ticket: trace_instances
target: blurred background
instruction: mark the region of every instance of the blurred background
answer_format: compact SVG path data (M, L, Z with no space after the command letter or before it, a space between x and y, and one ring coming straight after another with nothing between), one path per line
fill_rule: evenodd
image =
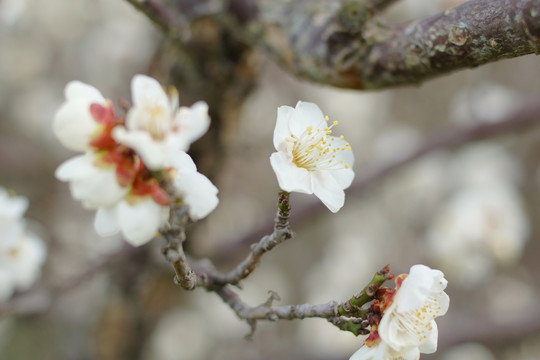
M129 99L129 81L134 74L146 73L179 87L182 106L203 98L211 104L213 128L192 150L200 171L211 177L220 190L219 208L206 219L191 227L187 244L191 255L212 258L224 271L234 266L263 234L271 232L278 188L269 160L277 106L295 105L298 100L314 102L330 117L340 122L334 133L344 134L353 147L357 177L372 169L398 160L421 144L430 133L457 126L498 122L522 104L524 99L540 92L540 60L533 55L499 62L445 76L419 86L372 92L342 90L300 81L266 59L264 53L232 48L243 56L240 69L223 70L228 87L210 89L204 84L192 91L181 92L192 81L178 70L177 58L157 28L124 0L0 0L0 185L29 198L28 226L47 243L48 253L40 281L28 293L20 315L0 314L0 359L69 360L73 359L210 360L347 360L364 341L320 319L260 323L251 341L243 338L250 331L218 297L201 289L188 293L172 283L173 271L161 256L159 239L137 250L125 245L121 237L99 238L93 228L93 215L70 197L68 186L53 177L58 164L74 155L62 147L52 134L51 121L62 100L65 83L77 79L95 86L110 100ZM540 213L540 128L531 126L527 131L505 133L489 139L435 151L359 191L351 191L341 212L333 215L308 195L291 195L295 238L267 254L254 274L243 282L242 298L252 306L264 302L270 289L282 296L278 305L346 300L363 288L377 270L389 263L397 276L419 262L443 270L449 282L450 311L439 320L439 351L422 359L535 360L540 352L540 280L535 277L540 269L537 217ZM384 15L385 21L396 23L426 16L458 4L456 0L402 0ZM200 26L191 35L212 38L211 28ZM57 296L50 297L46 289L55 289Z

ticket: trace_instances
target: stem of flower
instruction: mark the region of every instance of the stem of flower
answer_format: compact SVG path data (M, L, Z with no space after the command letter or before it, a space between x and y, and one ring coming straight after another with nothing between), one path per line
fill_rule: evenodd
M358 294L339 306L339 315L348 316L363 317L365 314L365 310L360 308L364 305L373 300L377 291L385 281L393 278L393 275L389 273L390 269L390 265L386 265L383 269L376 273L368 285Z

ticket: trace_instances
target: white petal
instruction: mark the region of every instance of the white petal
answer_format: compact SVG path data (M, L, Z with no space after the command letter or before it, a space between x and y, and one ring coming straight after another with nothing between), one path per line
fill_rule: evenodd
M5 266L0 266L0 302L7 301L13 294L15 290L15 284L12 272Z
M56 177L60 180L70 182L70 188L72 196L77 200L82 201L85 206L89 208L96 208L102 206L111 206L125 196L130 188L119 186L117 179L115 169L103 169L99 168L94 165L94 155L90 153L69 159L61 164L55 173Z
M197 170L196 166L191 157L186 153L182 151L173 151L172 154L172 166L179 171L188 172L196 172Z
M97 209L96 215L94 221L94 227L97 233L102 236L108 236L116 234L120 232L120 228L117 221L116 216L115 207L101 207Z
M22 196L11 196L4 188L0 187L0 219L3 219L13 221L21 219L26 211L28 206L28 199Z
M353 354L349 360L394 360L395 358L390 354L390 350L384 342L381 342L376 345L371 347L365 345L361 347L358 351Z
M90 106L92 102L85 99L77 99L66 102L59 108L54 117L53 122L53 132L58 139L66 148L77 151L84 151L89 149L89 144L91 137L96 131L99 125L92 116L90 112Z
M285 140L285 139L291 136L291 133L289 129L289 124L295 112L295 109L289 106L280 106L277 111L277 117L276 124L273 137L273 143L276 150L280 150L280 146Z
M396 318L393 313L396 312L397 305L395 301L385 312L379 325L378 330L381 339L395 349L402 349L413 346L419 346L421 343L421 337L413 330L409 331L404 329L401 319Z
M322 125L324 128L325 124L325 119L324 115L320 109L316 104L312 103L299 101L295 108L295 112L292 119L290 120L289 125L290 132L298 138L302 135L308 126L312 126L314 129Z
M270 161L273 169L277 177L280 188L286 191L292 192L292 191L309 194L313 193L312 187L311 176L310 172L303 168L300 168L293 164L291 160L286 158L286 155L280 152L278 152L271 154Z
M208 114L208 105L203 101L198 101L190 107L181 107L175 117L174 122L177 128L173 136L178 137L178 144L174 147L180 150L187 151L191 143L203 136L207 131L210 125L210 118Z
M399 312L407 312L416 309L421 308L428 298L431 296L435 297L441 308L438 316L442 316L447 312L449 304L449 299L447 294L442 291L446 288L447 282L442 271L432 269L424 265L415 265L411 267L408 277L404 280L400 289L396 294L395 302L399 302Z
M82 155L76 156L65 161L57 168L55 172L55 176L58 180L66 182L76 178L84 177L93 172L91 168L91 163L88 167L88 158L86 154Z
M100 92L96 88L78 81L74 81L67 84L65 91L66 100L58 110L55 115L53 121L53 132L64 146L72 150L79 151L84 151L89 148L89 142L91 137L98 128L98 124L92 116L90 112L90 105L94 103L105 105L106 101Z
M152 240L161 226L165 224L168 218L169 208L160 206L149 198L149 200L132 205L125 201L121 201L116 208L116 216L122 233L128 242L134 246L140 246Z
M369 347L365 345L364 345L357 351L351 356L349 360L373 360L377 350L375 347Z
M197 172L186 171L188 172L179 172L175 181L175 187L178 193L189 207L189 213L191 220L196 221L205 217L216 208L219 202L217 196L218 190L206 176Z
M47 251L45 245L41 239L32 234L26 234L21 240L14 253L15 254L10 265L12 269L14 278L16 285L19 290L24 290L30 287L37 279L41 273L41 266L45 259Z
M438 336L438 329L437 325L435 321L432 321L431 324L432 330L429 334L428 337L425 342L421 344L419 348L420 352L427 354L430 354L436 352L437 348Z
M320 171L312 172L312 176L311 176L313 192L332 212L336 213L344 205L345 195L339 183L335 179L331 171Z
M331 175L337 183L342 189L345 189L349 187L354 179L355 175L353 170L350 168L346 168L342 169L338 169L336 170L332 169L330 172Z
M70 81L66 86L64 93L67 100L84 100L90 103L98 103L103 104L107 101L105 99L99 90L92 86L78 81Z
M149 103L170 110L170 103L167 95L158 81L148 76L139 74L134 76L131 82L131 90L133 103L135 107L143 106Z
M343 160L343 164L348 164L350 168L352 168L354 164L354 155L352 151L350 150L345 150L343 151L339 151L335 153L336 155L336 161L338 161ZM332 147L346 149L350 146L346 140L338 137L330 137L330 140L332 144Z
M418 347L412 347L410 348L405 350L401 353L399 358L396 359L409 360L419 360L420 358L420 352Z
M152 138L151 134L143 130L127 130L126 128L118 126L114 128L112 133L113 137L116 141L133 149L140 156L147 167L151 170L161 170L171 166L171 150L165 141L157 141Z

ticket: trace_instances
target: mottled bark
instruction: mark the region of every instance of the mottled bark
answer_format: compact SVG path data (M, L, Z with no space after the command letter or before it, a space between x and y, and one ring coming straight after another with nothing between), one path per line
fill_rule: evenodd
M401 85L416 84L456 70L474 67L502 59L540 52L540 0L471 0L457 7L427 18L414 21L404 25L388 26L380 24L376 15L398 0L247 0L209 1L198 3L196 12L193 6L180 6L188 0L177 0L174 6L164 7L155 0L138 1L126 0L143 12L163 30L182 50L182 63L190 73L202 61L193 51L194 39L182 39L182 35L201 17L213 18L216 33L229 36L246 47L241 54L252 48L260 48L294 75L317 82L338 87L358 89L380 89ZM225 52L224 62L228 64L231 52ZM211 48L202 59L207 59L209 53L215 55Z
M260 21L265 25L264 40L266 46L285 68L299 76L318 82L339 87L359 89L378 89L407 84L417 84L434 77L460 69L474 67L505 58L516 57L540 51L540 0L471 0L455 8L430 17L394 27L384 27L375 21L373 8L368 5L384 1L341 1L299 2L261 0Z

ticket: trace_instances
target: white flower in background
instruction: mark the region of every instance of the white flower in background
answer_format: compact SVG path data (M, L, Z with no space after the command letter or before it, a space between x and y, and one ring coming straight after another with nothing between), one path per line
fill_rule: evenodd
M523 169L520 162L509 150L499 143L486 141L467 146L454 153L453 158L449 165L449 176L458 187L466 187L475 186L484 187L494 185L512 185L517 186L522 182L523 176Z
M14 25L24 14L26 10L27 6L27 0L2 0L0 3L0 25L10 26Z
M207 177L197 171L196 166L190 156L183 152L177 151L173 157L175 177L174 185L177 195L181 197L184 204L189 206L188 214L193 222L205 217L216 208L219 202L217 196L218 190Z
M19 196L13 196L9 194L10 193L0 186L0 229L2 229L6 226L19 221L22 220L23 216L27 209L28 205L28 201L26 198Z
M276 175L281 189L290 192L297 192L316 195L332 212L336 212L343 206L345 195L343 190L350 186L354 177L352 169L354 158L350 145L344 140L343 136L337 137L331 135L333 126L338 125L337 121L330 122L328 117L325 117L316 104L299 101L295 108L284 106L279 107L273 141L276 152L271 155L270 159L272 167Z
M90 149L93 141L98 141L108 132L103 130L107 127L112 127L115 120L114 111L111 103L105 99L98 89L78 81L72 81L66 85L65 92L66 101L62 105L55 114L53 122L53 132L64 146L69 149L77 151L86 151Z
M23 215L28 205L27 199L19 196L10 196L6 190L0 187L0 301L4 301L10 298L13 293L17 290L24 290L30 287L40 275L42 265L45 259L46 253L46 249L42 240L36 236L26 231L24 222Z
M414 360L419 359L420 353L434 353L437 347L438 331L435 318L443 315L447 312L449 305L449 297L444 291L447 285L447 281L441 271L432 269L423 265L413 265L410 270L409 274L402 274L396 278L397 287L394 295L385 306L382 318L376 329L376 336L370 336L371 340L367 341L365 345L352 356L349 360Z
M511 185L466 187L456 193L442 209L437 213L428 230L427 236L428 248L441 267L449 276L453 277L463 285L473 285L483 280L493 271L497 264L505 265L517 262L521 257L530 232L529 226L518 191Z
M69 159L60 165L55 172L55 176L62 181L69 182L71 193L74 199L81 201L86 208L93 209L103 206L111 206L115 204L125 196L130 190L130 186L121 186L117 178L116 167L101 160L99 155L91 152L86 153Z
M482 83L473 87L468 87L457 92L457 94L452 100L451 107L450 120L460 124L469 125L474 122L479 123L491 123L499 121L510 114L514 109L519 108L522 98L516 90L493 83Z
M133 105L127 114L126 127L118 127L114 129L113 136L115 140L135 150L141 157L148 168L152 170L158 170L166 168L172 165L172 154L174 150L187 151L191 143L201 137L208 129L210 122L208 111L208 105L204 102L200 101L189 107L178 107L178 95L176 91L172 91L170 99L156 79L142 75L137 75L132 79L131 86Z

